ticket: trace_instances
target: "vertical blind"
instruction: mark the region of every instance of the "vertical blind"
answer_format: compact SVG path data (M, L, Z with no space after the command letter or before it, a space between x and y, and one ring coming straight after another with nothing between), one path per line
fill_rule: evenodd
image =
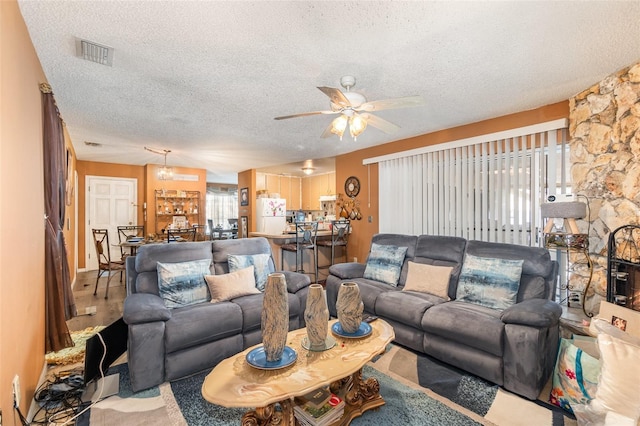
M380 232L456 236L468 239L529 245L538 245L539 232L543 227L539 206L550 195L568 192L568 148L566 119L453 142L378 158L365 160L365 164L379 162L379 178Z

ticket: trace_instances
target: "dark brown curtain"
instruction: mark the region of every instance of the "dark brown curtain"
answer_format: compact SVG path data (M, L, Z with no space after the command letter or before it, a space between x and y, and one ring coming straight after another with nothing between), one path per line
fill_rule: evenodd
M57 351L74 345L65 321L76 315L76 310L71 289L70 276L67 260L67 253L63 230L65 214L65 186L66 164L65 154L66 150L61 119L50 86L45 83L40 85L43 102L43 146L44 168L45 236L45 344L46 352Z

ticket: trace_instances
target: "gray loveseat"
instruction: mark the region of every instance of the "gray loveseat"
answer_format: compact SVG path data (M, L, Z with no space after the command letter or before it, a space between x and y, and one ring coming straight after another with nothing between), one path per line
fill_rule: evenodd
M180 378L211 368L224 359L262 341L261 328L262 294L253 294L218 303L205 302L168 310L159 294L158 283L157 262L173 263L207 259L212 259L211 273L216 275L229 273L227 258L229 254L238 255L271 254L270 244L263 238L251 238L187 243L158 244L142 246L135 257L129 257L126 264L127 288L123 317L129 328L128 359L132 390L137 391ZM299 273L284 271L287 283L289 303L290 331L304 326L303 316L310 282L309 277ZM269 267L271 272L275 271L275 266L270 256Z
M373 237L372 243L407 248L397 288L385 283L363 278L366 264L346 263L331 266L326 283L327 298L331 315L336 316L336 300L340 284L345 281L355 281L359 286L366 313L377 315L393 326L397 343L417 351L422 352L497 384L512 392L531 399L537 398L553 370L558 346L559 322L562 310L554 300L558 264L551 260L547 250L516 245L465 240L461 238L423 235L417 236L390 234L378 234ZM512 259L524 260L516 303L503 310L494 309L476 304L455 300L459 277L466 253L485 258ZM453 267L447 292L450 300L422 292L402 291L407 278L408 261L427 264Z

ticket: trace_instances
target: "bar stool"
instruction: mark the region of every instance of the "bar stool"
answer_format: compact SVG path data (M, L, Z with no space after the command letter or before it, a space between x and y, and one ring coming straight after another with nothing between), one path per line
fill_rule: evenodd
M318 247L331 247L331 259L330 264L324 267L329 267L335 263L335 251L336 247L344 247L344 254L345 262L348 261L347 249L348 239L350 232L350 220L344 219L331 221L331 239L327 240L321 240L316 243ZM317 264L317 257L316 262Z
M284 244L280 246L281 252L281 270L284 270L284 256L285 252L296 252L296 261L295 272L306 274L314 274L314 282L317 282L318 275L317 254L317 243L316 245L318 224L317 222L296 222L295 225L296 229L295 238L295 243ZM312 250L313 254L312 258L314 261L314 268L315 272L304 272L304 250Z

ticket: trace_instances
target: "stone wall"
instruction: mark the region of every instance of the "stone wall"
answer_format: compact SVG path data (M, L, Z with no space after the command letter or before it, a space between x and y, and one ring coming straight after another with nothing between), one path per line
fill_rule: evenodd
M593 277L586 295L585 309L589 312L597 312L601 300L606 299L607 271L607 241L610 231L627 224L640 224L640 62L605 78L599 83L570 99L570 152L573 193L582 196L579 201L588 201L590 216L578 222L580 231L589 234L589 251L594 264ZM570 278L570 284L573 289L582 291L588 281L588 275L583 271Z

